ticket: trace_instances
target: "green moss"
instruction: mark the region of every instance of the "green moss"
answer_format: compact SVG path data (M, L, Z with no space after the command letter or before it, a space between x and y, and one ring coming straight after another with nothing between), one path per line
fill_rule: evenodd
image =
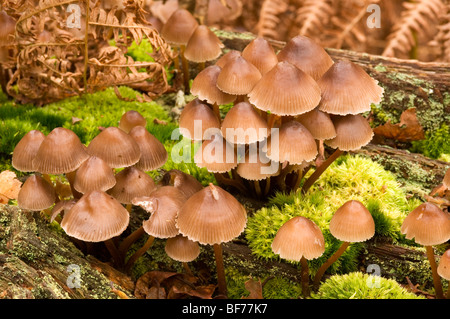
M312 293L311 298L316 299L424 299L424 297L415 295L399 285L396 281L359 272L354 272L348 274L332 276L321 285L317 293Z
M430 131L426 132L426 137L424 140L416 141L412 141L412 146L410 150L413 152L420 153L428 157L436 159L440 158L443 154L450 154L450 125L442 124L440 128L434 131Z
M287 221L296 216L304 216L317 224L324 234L326 249L323 256L310 262L310 268L313 273L338 247L341 243L331 235L328 229L329 222L335 211L348 200L359 200L369 209L375 221L376 227L376 236L388 236L396 240L401 239L400 227L411 206L399 184L392 173L388 172L379 164L367 158L356 156L347 155L340 158L329 167L306 195L302 196L300 192L292 194L277 194L270 202L271 206L264 207L257 211L254 215L249 217L245 233L249 246L256 255L264 259L270 259L279 258L271 251L271 244L279 228ZM364 244L352 244L335 264L328 270L332 273L339 271L346 272L357 269L357 257Z

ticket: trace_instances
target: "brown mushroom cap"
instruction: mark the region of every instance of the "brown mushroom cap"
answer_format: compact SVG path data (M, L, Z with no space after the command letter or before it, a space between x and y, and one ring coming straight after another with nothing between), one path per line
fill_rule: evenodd
M197 63L205 62L214 60L220 56L222 52L223 44L217 36L210 30L208 26L204 25L199 25L195 30L187 42L184 54L185 58L190 61Z
M132 110L128 110L130 111L125 112L120 119L118 127L127 133L129 133L132 128L136 126L141 126L146 127L147 123L147 121L138 111Z
M219 120L212 110L207 104L201 103L193 103L191 102L184 108L181 114L179 119L179 123L180 133L185 137L194 141L207 139L211 134L220 130L220 124Z
M198 25L197 21L188 10L181 8L173 12L172 14L164 25L161 31L161 36L169 43L177 45L185 45L188 43L189 39L194 32Z
M124 169L116 174L116 184L107 192L112 196L117 199L120 203L125 204L131 204L133 198L143 196L149 196L156 188L154 180L147 174L143 171L133 166L131 166Z
M305 36L298 35L288 41L283 49L278 53L277 57L279 61L286 61L294 65L309 75L315 80L319 80L326 71L333 65L333 61L323 48L311 39Z
M258 37L253 40L244 48L242 52L242 56L248 61L257 67L260 72L263 75L273 68L278 62L277 56L273 48L267 40L262 37Z
M70 130L62 127L57 127L48 134L42 142L33 160L33 165L36 171L45 174L61 174L75 171L89 156L84 145L81 142L77 135Z
M230 61L235 58L239 56L241 56L241 52L236 50L230 50L219 58L216 62L215 65L220 67L221 68L222 68Z
M332 65L328 71L318 80L318 84L322 93L322 98L319 105L319 109L330 114L340 115L357 114L370 111L372 103L377 104L381 101L384 89L378 85L376 80L371 77L359 66L349 61L341 60Z
M132 204L140 206L151 214L149 218L143 222L143 227L146 233L157 238L168 238L176 236L178 232L175 222L178 212L183 204L186 202L187 198L179 189L173 186L164 186L157 189L147 196L142 196L136 197L132 200Z
M280 255L281 258L293 261L300 261L302 257L303 257L309 260L320 257L325 252L325 243L323 235L319 227L312 221L302 216L298 216L292 218L282 225L278 231L271 245L273 253Z
M256 106L258 109L278 115L290 115L294 116L308 112L312 110L319 104L320 98L320 89L314 79L293 65L288 62L280 62L263 76L259 82L254 87L252 91L248 94L249 102Z
M108 127L101 132L95 137L91 141L87 148L89 155L101 158L112 168L120 168L130 166L135 164L138 162L141 155L139 146L133 138L122 130L116 127Z
M217 79L217 87L224 92L233 95L244 95L249 93L261 78L261 74L259 70L251 63L241 56L238 56L228 61L223 67Z
M191 240L186 237L181 235L176 235L178 236L172 237L167 239L165 246L165 251L169 257L177 261L182 262L190 262L196 259L200 253L200 248L198 243Z
M358 114L357 115L333 116L332 119L336 132L336 137L325 141L324 143L331 147L336 149L338 148L344 151L350 151L357 150L366 145L371 141L374 134L367 120L362 115Z
M164 186L173 186L177 188L188 198L197 192L203 189L203 185L193 176L191 175L176 169L172 169L164 174L162 178L159 183Z
M279 175L279 164L272 161L268 158L265 153L261 152L254 154L250 152L247 152L244 161L238 164L236 171L238 175L248 180L254 180L256 181L263 180L269 177Z
M228 142L219 134L213 134L210 139L203 141L201 146L197 151L194 156L194 161L198 167L202 167L206 168L209 172L218 173L224 173L229 171L232 169L237 167L238 161L236 153L233 145Z
M444 187L447 187L445 188L450 189L450 168L448 168L445 174L443 179L443 183Z
M18 194L17 201L19 208L34 211L40 211L48 208L52 206L55 202L56 198L56 194L54 189L52 185L50 184L39 175L30 175L26 180L22 186Z
M262 141L268 137L270 130L266 121L254 108L249 102L239 102L232 107L227 113L222 123L221 130L223 135L228 142L236 144L249 144Z
M410 212L406 218L405 218L401 227L401 232L406 235L407 239L414 239L416 243L426 246L438 245L445 242L450 239L450 219L449 214L444 212L435 205L429 202L425 202Z
M232 102L236 99L237 96L228 94L222 91L217 88L217 79L222 68L216 65L212 65L207 67L197 74L192 83L191 89L191 93L199 98L200 100L205 101L210 104L215 104L219 105L228 104Z
M33 165L33 160L37 153L40 146L42 142L45 138L44 134L38 130L31 130L23 136L14 149L12 157L12 166L19 171L26 172L31 172L35 171L35 167Z
M81 198L69 211L65 213L61 222L61 226L69 236L88 242L101 242L120 235L127 227L129 223L129 213L115 198L101 191L93 191L84 194Z
M95 190L105 191L111 188L116 184L116 180L112 168L104 161L100 158L92 156L84 162L77 170L75 175L73 188L82 194Z
M300 115L296 117L296 120L306 127L316 140L324 140L331 139L336 137L336 131L333 123L329 115L315 108L311 111Z
M313 160L318 154L317 144L312 135L304 126L295 120L291 120L282 124L282 125L279 129L271 134L267 140L267 144L263 146L263 150L272 161L279 162L287 161L291 164L301 164L305 161L308 162Z
M438 275L445 279L448 280L450 280L450 249L447 249L444 253L440 258L438 267L437 268Z
M330 221L329 228L332 235L338 239L345 242L363 242L373 237L375 233L375 223L372 216L366 207L361 202L354 200L350 200L343 204L335 213Z
M141 155L138 162L134 166L139 169L143 171L151 171L159 168L163 166L166 162L168 158L168 154L167 151L162 143L142 126L135 126L130 130L129 135L135 140L139 147Z
M193 241L197 241L201 244L207 244L211 245L218 244L230 241L240 235L246 226L247 216L245 208L230 194L218 186L210 185L191 196L180 209L177 219L177 226L180 233Z

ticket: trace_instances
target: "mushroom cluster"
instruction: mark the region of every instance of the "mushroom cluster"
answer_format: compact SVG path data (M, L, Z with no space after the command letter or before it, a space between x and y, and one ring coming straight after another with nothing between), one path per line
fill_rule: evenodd
M57 127L46 136L38 130L33 130L24 135L13 151L12 166L19 171L32 173L26 180L18 195L18 206L23 209L33 211L51 210L51 220L57 220L68 235L81 242L105 242L116 263L120 264L122 259L111 239L120 235L127 229L130 217L132 199L139 196L149 196L156 188L156 184L148 172L159 168L166 162L168 155L164 145L145 129L146 121L137 111L128 111L121 118L117 127L113 126L104 129L85 146L74 132L67 128ZM60 175L66 178L71 189L70 196L56 190L51 176Z
M315 172L304 183L302 188L305 193L323 171L343 152L356 150L368 144L373 136L372 129L362 113L370 111L372 103L380 103L384 89L359 66L351 61L341 60L334 62L324 49L307 37L296 35L278 53L265 38L257 37L241 51L232 50L223 55L213 64L202 70L193 80L191 92L196 98L185 106L180 116L180 131L185 137L203 143L195 157L196 164L214 173L219 183L235 186L241 191L250 190L262 197L273 189L286 190L297 190L307 170L315 166ZM219 105L232 104L222 120ZM324 144L336 151L325 160Z

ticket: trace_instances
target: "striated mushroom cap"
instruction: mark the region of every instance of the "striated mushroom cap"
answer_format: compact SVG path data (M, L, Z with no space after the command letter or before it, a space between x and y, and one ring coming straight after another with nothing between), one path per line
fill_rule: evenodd
M17 199L18 206L23 209L34 211L40 211L48 208L52 206L55 202L56 198L56 194L54 189L52 185L45 180L39 175L30 175L26 180L19 191Z
M220 56L222 52L223 44L217 36L210 30L208 26L204 25L199 25L195 30L187 42L184 54L185 58L190 61L197 63L205 62L214 60Z
M45 135L38 130L31 130L23 136L14 149L12 157L12 166L16 169L23 172L32 172L37 171L33 165L33 160L35 157L43 140L45 139Z

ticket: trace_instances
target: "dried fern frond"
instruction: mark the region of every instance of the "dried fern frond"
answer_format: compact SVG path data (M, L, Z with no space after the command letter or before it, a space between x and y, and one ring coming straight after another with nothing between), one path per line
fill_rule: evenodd
M391 35L389 36L387 46L381 55L392 57L397 57L402 54L407 55L418 44L418 36L432 37L433 36L432 32L435 25L435 21L438 21L445 9L444 3L440 0L416 0L416 1L404 3L404 10L399 21L394 26Z
M442 49L442 55L441 59L446 62L450 62L450 4L449 2L446 6L445 14L442 18L442 22L439 26L439 31L437 37L437 42L441 45Z
M325 27L329 20L333 15L334 12L332 8L329 0L305 0L302 6L297 9L296 12L295 25L298 30L297 34L309 37L315 37L319 34L324 31Z
M264 0L261 9L258 23L256 27L258 36L259 36L277 39L278 35L277 29L280 24L280 20L278 16L280 14L287 10L288 6L288 0Z

